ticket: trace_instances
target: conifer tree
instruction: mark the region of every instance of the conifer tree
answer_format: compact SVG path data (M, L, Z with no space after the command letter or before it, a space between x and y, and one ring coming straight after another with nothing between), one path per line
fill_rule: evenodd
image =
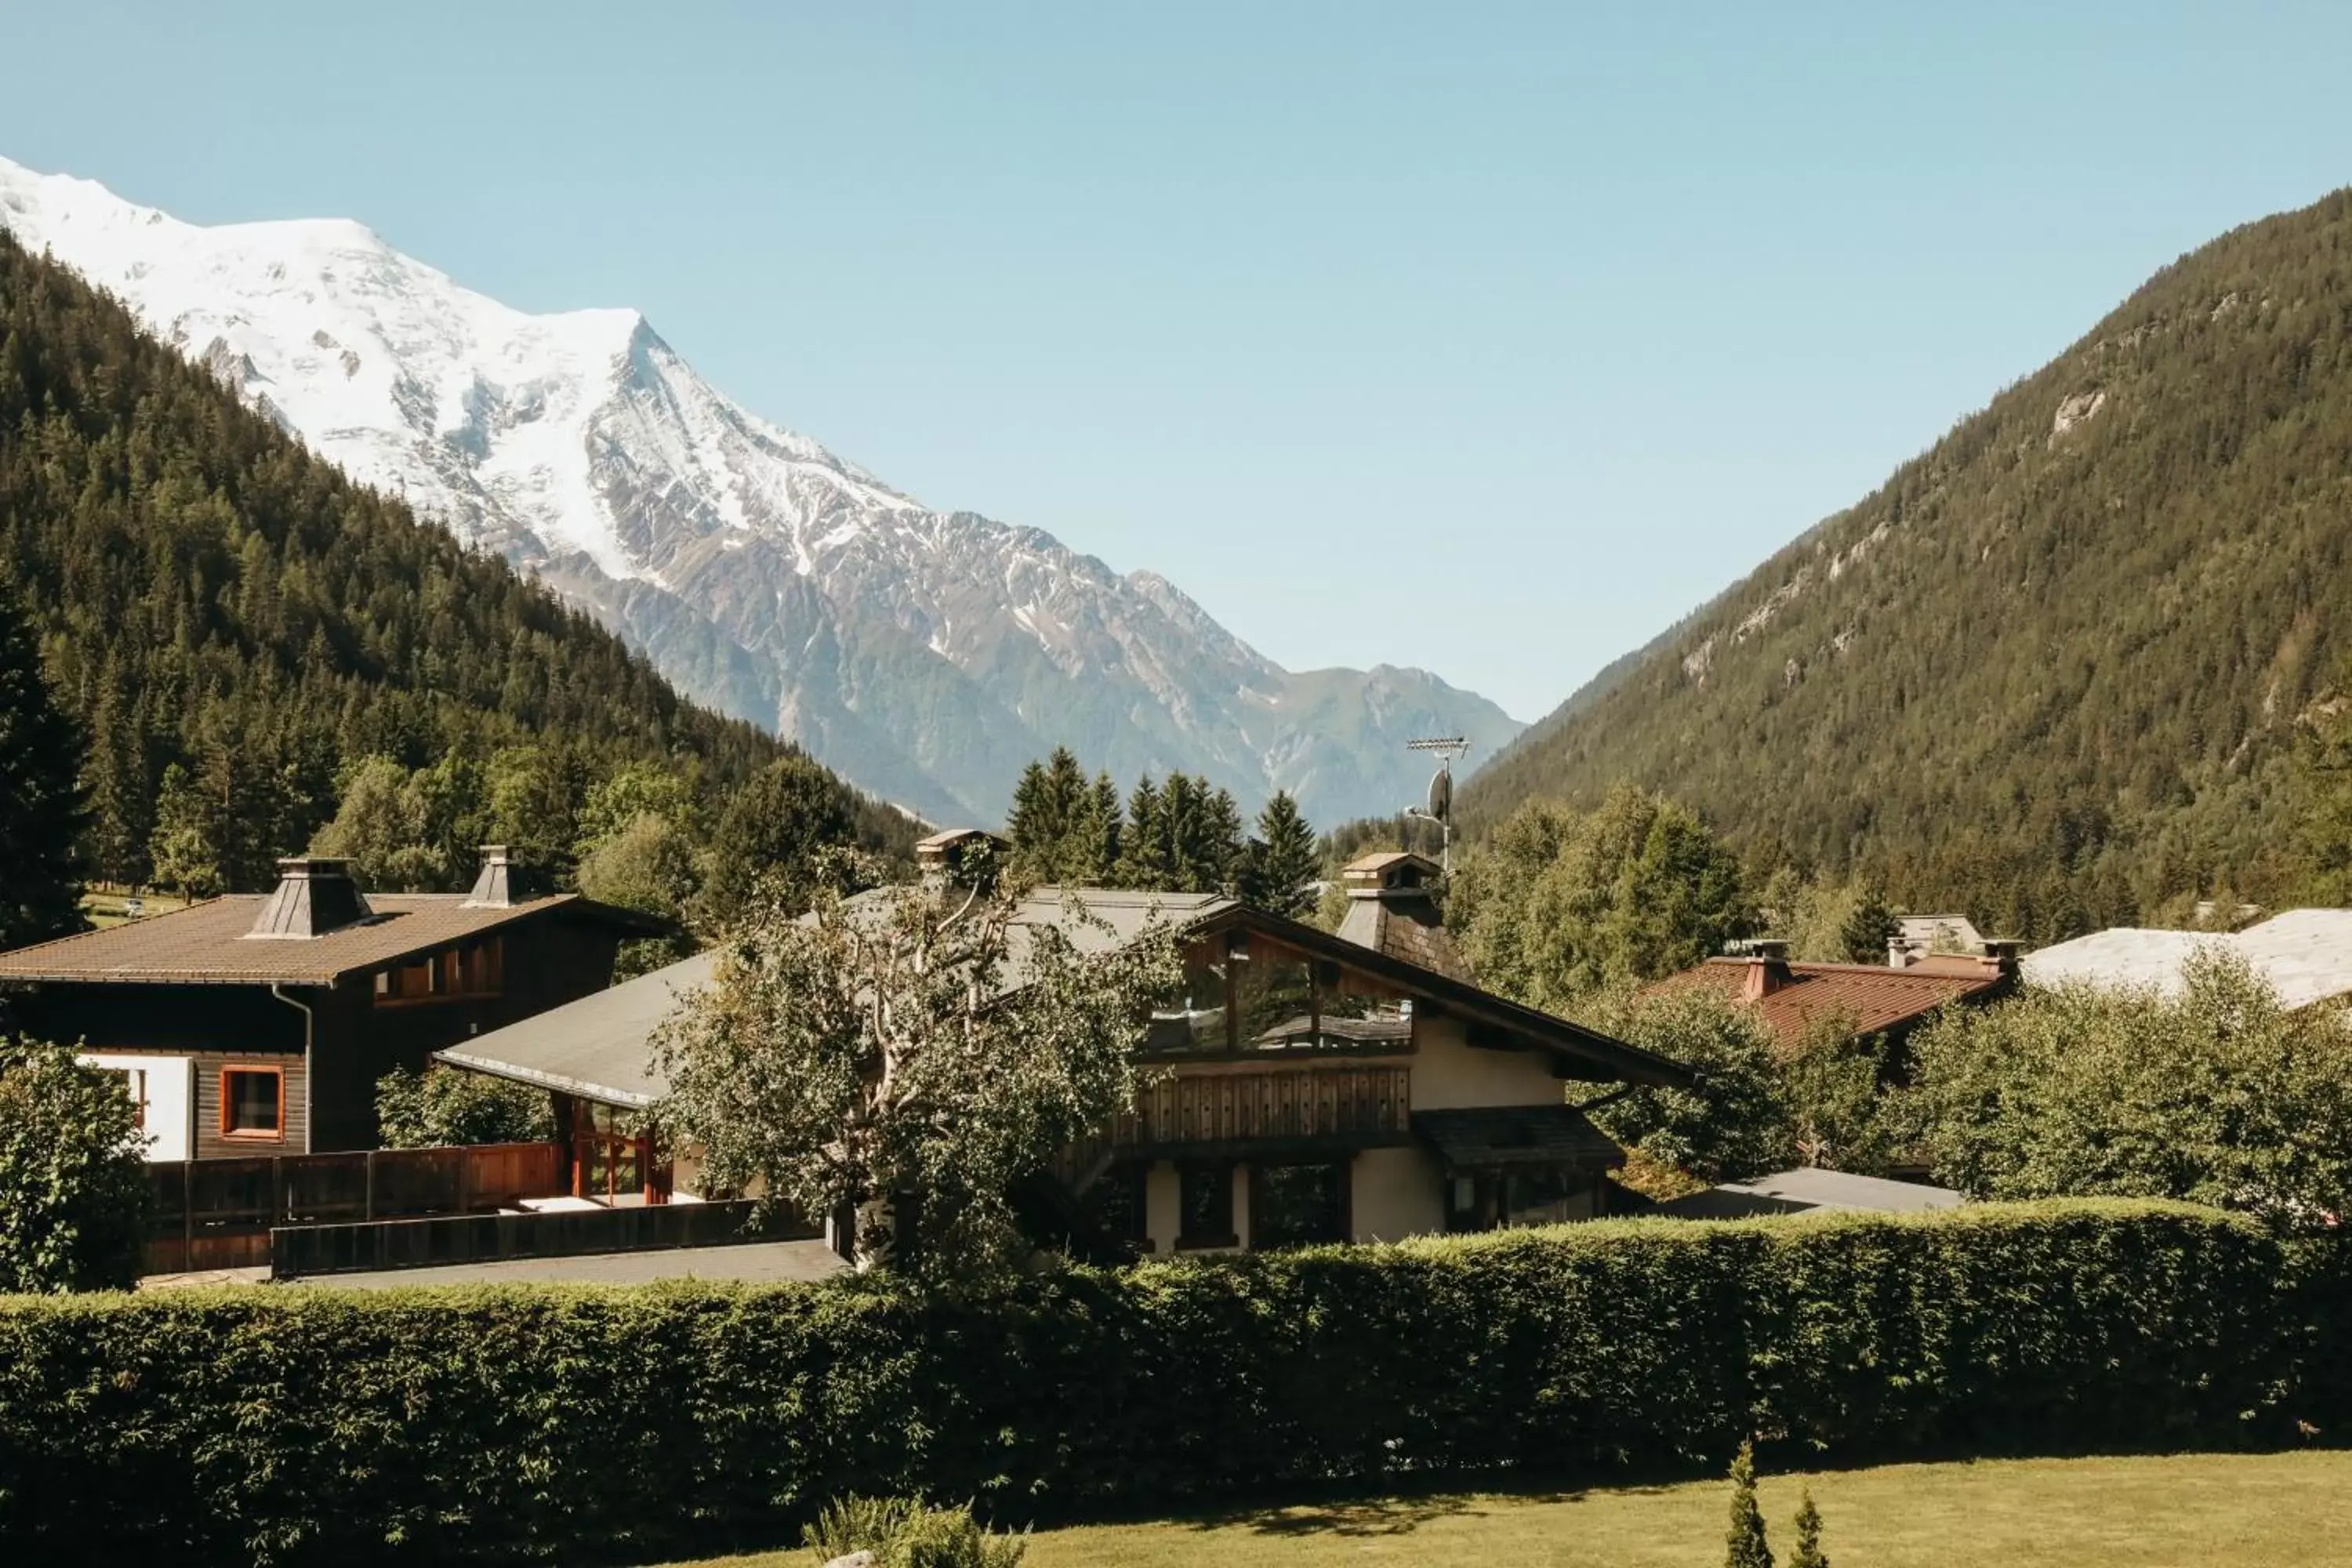
M1803 1490L1800 1509L1795 1520L1796 1542L1788 1568L1829 1568L1828 1560L1821 1548L1822 1517L1808 1487Z
M1041 873L1040 864L1058 850L1059 826L1050 823L1046 796L1048 788L1045 764L1034 759L1025 766L1015 786L1006 825L1013 868L1025 879L1040 881L1051 879Z
M729 802L714 832L704 886L702 920L711 926L728 926L759 903L762 883L772 883L782 907L797 910L815 891L811 877L818 849L854 841L856 826L854 795L837 777L803 754L793 753L778 760L756 775Z
M1241 893L1246 900L1275 912L1303 919L1313 904L1311 888L1319 868L1319 856L1315 834L1288 792L1276 792L1259 814L1256 836L1248 847Z
M184 765L174 761L166 767L158 796L150 850L155 881L190 899L211 898L223 890L217 805Z
M1139 780L1129 797L1116 875L1119 887L1146 890L1170 890L1172 887L1172 866L1167 841L1167 824L1162 793L1148 773Z
M0 950L80 929L78 852L86 818L79 776L82 742L71 721L61 712L43 678L33 638L14 601L0 589Z
M1857 893L1855 902L1840 927L1840 942L1846 961L1856 963L1877 963L1885 962L1889 942L1901 929L1881 889L1874 884L1865 884Z
M1087 795L1076 839L1075 862L1065 873L1066 880L1089 885L1108 885L1116 873L1124 826L1118 786L1107 771L1098 773Z
M1725 1568L1773 1568L1773 1560L1767 1540L1764 1522L1758 1504L1751 1443L1744 1440L1730 1468L1729 1477L1733 1486Z
M90 711L89 745L83 770L83 784L89 810L88 835L89 868L99 878L136 889L149 879L148 840L153 829L152 792L147 773L145 738L140 729L137 707L124 689L120 657L110 649L100 678L98 695Z

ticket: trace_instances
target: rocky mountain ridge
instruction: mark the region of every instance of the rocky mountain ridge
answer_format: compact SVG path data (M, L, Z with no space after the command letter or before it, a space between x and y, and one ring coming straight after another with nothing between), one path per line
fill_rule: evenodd
M1417 668L1288 672L1231 634L1172 584L1150 572L1118 573L1041 531L924 506L811 439L754 416L710 386L633 310L528 315L470 291L352 222L316 219L200 227L125 201L90 182L35 174L0 158L0 225L116 294L154 331L356 478L398 496L471 545L506 554L621 632L687 693L788 734L858 784L938 820L997 821L1022 765L1060 743L1125 778L1181 767L1232 789L1247 804L1288 788L1318 820L1386 813L1420 794L1423 770L1402 742L1432 731L1468 734L1479 756L1504 746L1520 727L1493 704Z

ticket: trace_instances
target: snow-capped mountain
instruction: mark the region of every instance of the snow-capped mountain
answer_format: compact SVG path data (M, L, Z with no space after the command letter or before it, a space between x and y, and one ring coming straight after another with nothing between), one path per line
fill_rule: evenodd
M1420 793L1423 767L1402 745L1412 734L1463 732L1487 757L1522 728L1493 704L1415 668L1286 672L1231 635L1172 584L1149 572L1120 574L1040 531L925 507L807 438L756 417L707 384L632 310L527 315L469 290L349 221L308 220L198 227L128 202L89 181L36 174L0 158L0 226L120 296L155 331L358 479L404 497L415 511L532 571L639 645L679 688L721 709L774 727L866 787L940 820L999 821L1020 767L1058 743L1125 780L1177 767L1205 774L1251 804L1286 787L1321 821L1391 812Z

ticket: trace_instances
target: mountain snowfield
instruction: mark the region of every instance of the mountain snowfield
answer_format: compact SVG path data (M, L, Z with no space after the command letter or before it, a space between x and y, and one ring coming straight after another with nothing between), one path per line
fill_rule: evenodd
M1148 571L1120 574L1041 531L925 507L810 439L761 419L709 386L632 310L590 310L534 317L468 290L352 222L317 219L198 227L122 200L93 182L35 173L0 158L0 226L116 294L154 331L356 478L396 495L472 545L499 551L629 637L681 689L720 709L776 728L865 787L938 821L1001 821L1020 767L1060 743L1124 780L1181 767L1232 788L1249 805L1285 787L1319 821L1391 813L1421 794L1425 768L1402 744L1419 733L1466 734L1474 763L1494 754L1522 728L1494 704L1415 668L1286 672L1224 629L1172 584Z

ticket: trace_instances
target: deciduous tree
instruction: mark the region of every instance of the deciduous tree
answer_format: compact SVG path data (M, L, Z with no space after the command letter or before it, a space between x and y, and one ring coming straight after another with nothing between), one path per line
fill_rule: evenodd
M1916 1078L1905 1107L1940 1180L1980 1198L2099 1195L2175 1198L2253 1212L2285 1223L2317 1223L2352 1211L2352 1029L2334 1008L2286 1012L2269 985L2238 955L2213 949L2189 961L2179 994L2072 986L2032 988L1990 1006L1952 1011L1913 1037Z
M1565 1014L1605 987L1654 980L1697 963L1752 930L1756 918L1737 858L1692 812L1670 800L1625 785L1589 814L1556 801L1533 801L1511 816L1469 857L1455 882L1448 914L1459 924L1465 951L1485 984L1530 1005Z
M936 901L909 888L881 889L852 900L823 886L806 920L788 903L762 902L740 924L709 987L692 998L661 1036L657 1052L671 1088L656 1119L672 1136L699 1147L705 1181L718 1190L757 1192L815 1215L858 1205L861 1261L894 1255L897 1264L929 1278L968 1277L1009 1268L1024 1248L1009 1196L1015 1186L1131 1104L1150 1007L1181 980L1178 942L1165 925L1102 952L1083 955L1057 926L1027 926L1015 961L1012 901Z
M121 1075L79 1063L72 1047L34 1040L0 1038L0 1292L44 1292L129 1288L136 1278L148 1194L144 1160L145 1137L138 1131L136 1110Z
M1692 1089L1638 1086L1591 1112L1592 1121L1613 1138L1654 1160L1714 1182L1759 1173L1789 1165L1795 1151L1786 1085L1773 1051L1773 1035L1756 1012L1710 986L1686 985L1637 997L1612 996L1585 1009L1581 1016L1594 1026L1696 1070L1701 1080Z

